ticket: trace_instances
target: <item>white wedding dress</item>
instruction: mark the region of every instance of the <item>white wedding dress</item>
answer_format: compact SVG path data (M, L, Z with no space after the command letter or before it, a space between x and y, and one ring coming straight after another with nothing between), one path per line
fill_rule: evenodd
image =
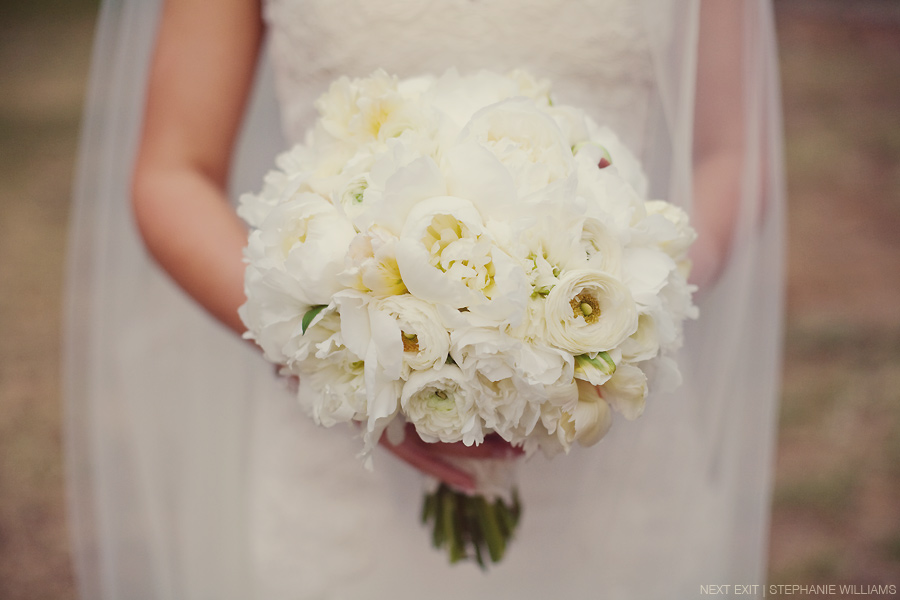
M94 72L93 102L104 107L89 115L73 230L67 363L69 469L78 572L83 598L229 598L290 599L537 598L672 599L699 596L700 585L763 582L780 326L781 210L776 99L771 68L771 15L762 3L748 2L747 12L760 54L747 76L757 100L741 115L754 135L747 147L754 161L768 161L743 183L742 210L732 257L720 280L699 298L701 320L690 325L680 362L685 382L676 394L651 396L645 414L634 423L618 419L602 444L550 460L535 456L520 468L523 523L503 562L484 574L471 564L448 566L444 552L434 550L419 517L423 477L380 449L371 473L356 458L361 443L348 429L317 429L259 356L213 324L175 290L145 258L122 206L96 199L128 190L116 161L129 160L111 148L133 147L136 128L123 138L121 122L138 109L109 108L110 81L142 77L123 64ZM273 108L265 91L273 75L286 143L299 141L314 116L313 102L339 75L364 76L381 67L400 76L486 68L503 72L520 66L553 82L556 101L585 107L598 121L612 125L648 169L652 193L690 208L690 139L698 8L695 2L600 0L549 2L545 0L266 0L271 70L263 77L237 162L235 191L255 191L278 146L263 121ZM137 31L147 8L107 6L97 56L126 43L108 30Z

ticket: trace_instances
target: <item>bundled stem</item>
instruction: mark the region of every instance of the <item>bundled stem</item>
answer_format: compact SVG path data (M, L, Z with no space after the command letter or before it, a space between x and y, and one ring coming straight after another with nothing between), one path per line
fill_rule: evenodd
M442 482L434 492L426 495L423 502L422 523L432 523L432 542L435 548L446 548L451 563L473 558L482 569L487 569L486 554L494 564L503 558L508 541L513 537L519 521L521 509L517 491L513 490L511 503L507 504L500 497L492 502L480 495L471 496L457 491Z

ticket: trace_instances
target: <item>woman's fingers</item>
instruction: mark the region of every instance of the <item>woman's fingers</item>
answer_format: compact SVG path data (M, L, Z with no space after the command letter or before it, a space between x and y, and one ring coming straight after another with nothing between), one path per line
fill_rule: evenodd
M468 446L461 442L453 443L431 443L425 442L419 437L414 425L407 423L405 427L406 439L414 441L425 451L438 456L444 456L460 458L485 459L507 459L514 458L524 453L521 449L514 447L498 436L493 434L487 436L481 444Z
M470 490L474 489L474 477L454 464L452 459L511 459L524 454L521 449L512 446L497 436L491 434L479 445L467 446L462 443L429 443L422 440L415 430L414 426L407 424L403 442L395 446L382 437L382 445L399 458L421 471L431 475L459 489Z
M468 491L474 490L475 484L473 476L459 468L444 461L436 454L424 447L424 443L415 434L411 436L407 435L403 442L397 445L392 444L382 437L382 445L389 451L415 468L461 490Z

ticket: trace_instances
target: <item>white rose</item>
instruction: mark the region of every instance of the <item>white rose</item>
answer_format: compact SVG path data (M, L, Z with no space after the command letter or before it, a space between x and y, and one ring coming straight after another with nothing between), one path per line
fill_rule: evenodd
M640 368L626 363L619 365L611 379L599 388L602 396L616 411L621 413L626 419L633 420L639 417L644 410L646 397L648 392L647 377Z
M550 344L576 355L610 350L617 347L636 330L638 322L637 310L628 288L617 279L605 273L584 269L567 272L547 296L545 308L547 335L547 340Z
M472 384L459 368L449 365L439 371L414 371L403 386L400 401L401 408L409 422L413 424L421 438L428 442L439 442L452 443L461 441L468 445L482 443L484 435L482 424L475 402L476 393Z

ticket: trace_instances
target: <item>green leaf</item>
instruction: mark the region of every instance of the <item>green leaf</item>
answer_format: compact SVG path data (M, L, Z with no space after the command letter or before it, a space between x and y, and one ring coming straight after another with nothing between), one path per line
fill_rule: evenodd
M317 305L308 310L304 315L301 322L301 328L302 334L305 334L308 328L311 323L320 312L328 306L326 305Z

